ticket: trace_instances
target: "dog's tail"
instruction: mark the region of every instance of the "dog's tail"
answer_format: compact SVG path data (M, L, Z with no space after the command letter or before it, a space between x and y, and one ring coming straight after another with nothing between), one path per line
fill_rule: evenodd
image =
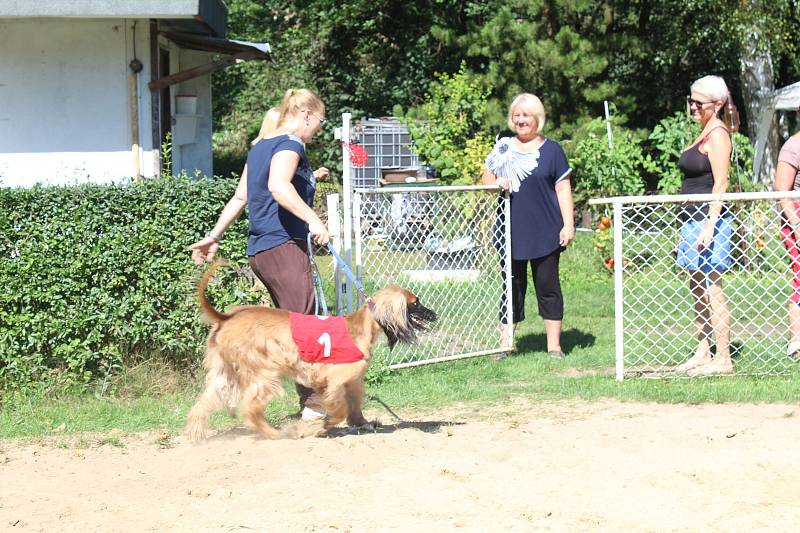
M215 324L220 322L229 316L215 309L208 300L205 293L209 282L215 271L221 266L227 265L227 261L223 260L218 260L210 265L200 280L197 287L199 301L203 317L209 324Z

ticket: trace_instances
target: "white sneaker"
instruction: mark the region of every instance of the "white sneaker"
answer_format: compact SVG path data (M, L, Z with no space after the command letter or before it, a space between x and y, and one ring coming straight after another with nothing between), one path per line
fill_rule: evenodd
M308 407L304 407L301 414L301 420L317 420L326 416L325 413L316 411Z

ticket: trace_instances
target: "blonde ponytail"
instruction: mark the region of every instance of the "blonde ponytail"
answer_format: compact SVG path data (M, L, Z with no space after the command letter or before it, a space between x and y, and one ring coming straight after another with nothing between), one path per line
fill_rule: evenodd
M728 93L727 100L723 108L723 116L721 117L723 121L729 128L730 132L735 132L739 131L740 122L738 109L737 108L730 93Z
M251 143L251 145L255 145L259 141L267 137L268 135L276 130L278 126L280 117L280 111L278 107L272 107L265 113L260 130L256 138Z
M278 127L283 127L289 122L296 118L299 113L302 109L306 109L320 111L324 108L324 104L320 98L312 91L308 89L289 89L284 94L280 107L280 115L278 123Z

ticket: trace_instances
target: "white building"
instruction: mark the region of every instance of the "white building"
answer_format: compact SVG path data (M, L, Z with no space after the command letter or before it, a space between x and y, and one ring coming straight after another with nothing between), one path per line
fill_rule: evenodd
M185 169L189 174L212 175L210 73L245 59L269 59L269 45L225 40L227 9L222 0L148 0L126 1L100 0L0 0L0 186L118 181L137 176L154 176L162 172L161 145L172 134L171 167L175 174Z
M757 182L762 173L762 168L765 164L765 157L769 157L768 152L768 138L776 111L795 111L800 110L800 81L790 85L760 96L760 112L755 122L757 126L757 135L755 145L753 176L753 181ZM769 182L773 180L775 176L769 176ZM772 169L778 161L773 161Z

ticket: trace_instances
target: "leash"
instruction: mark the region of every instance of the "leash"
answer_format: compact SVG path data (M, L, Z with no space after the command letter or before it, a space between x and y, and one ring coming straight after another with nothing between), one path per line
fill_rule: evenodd
M339 255L335 250L329 241L327 248L337 261L339 265L343 268L347 277L355 286L359 294L364 300L367 303L372 307L372 301L371 297L367 296L360 281L356 277L348 265Z
M321 276L313 255L313 244L311 240L311 235L309 232L306 237L309 258L312 269L312 277L315 290L315 314L319 314L319 307L321 301L322 314L327 316L328 310L322 284ZM329 241L327 248L339 265L344 271L346 276L355 286L360 296L369 306L371 310L373 306L372 299L365 292L362 284L355 275L349 266L335 250Z
M307 235L307 246L310 263L311 264L312 276L315 294L315 315L319 315L320 303L321 301L322 315L328 315L328 311L321 279L318 268L313 256L313 247L310 232Z
M372 395L368 395L368 399L375 401L381 404L397 421L402 422L406 422L398 415L385 403L378 397Z

